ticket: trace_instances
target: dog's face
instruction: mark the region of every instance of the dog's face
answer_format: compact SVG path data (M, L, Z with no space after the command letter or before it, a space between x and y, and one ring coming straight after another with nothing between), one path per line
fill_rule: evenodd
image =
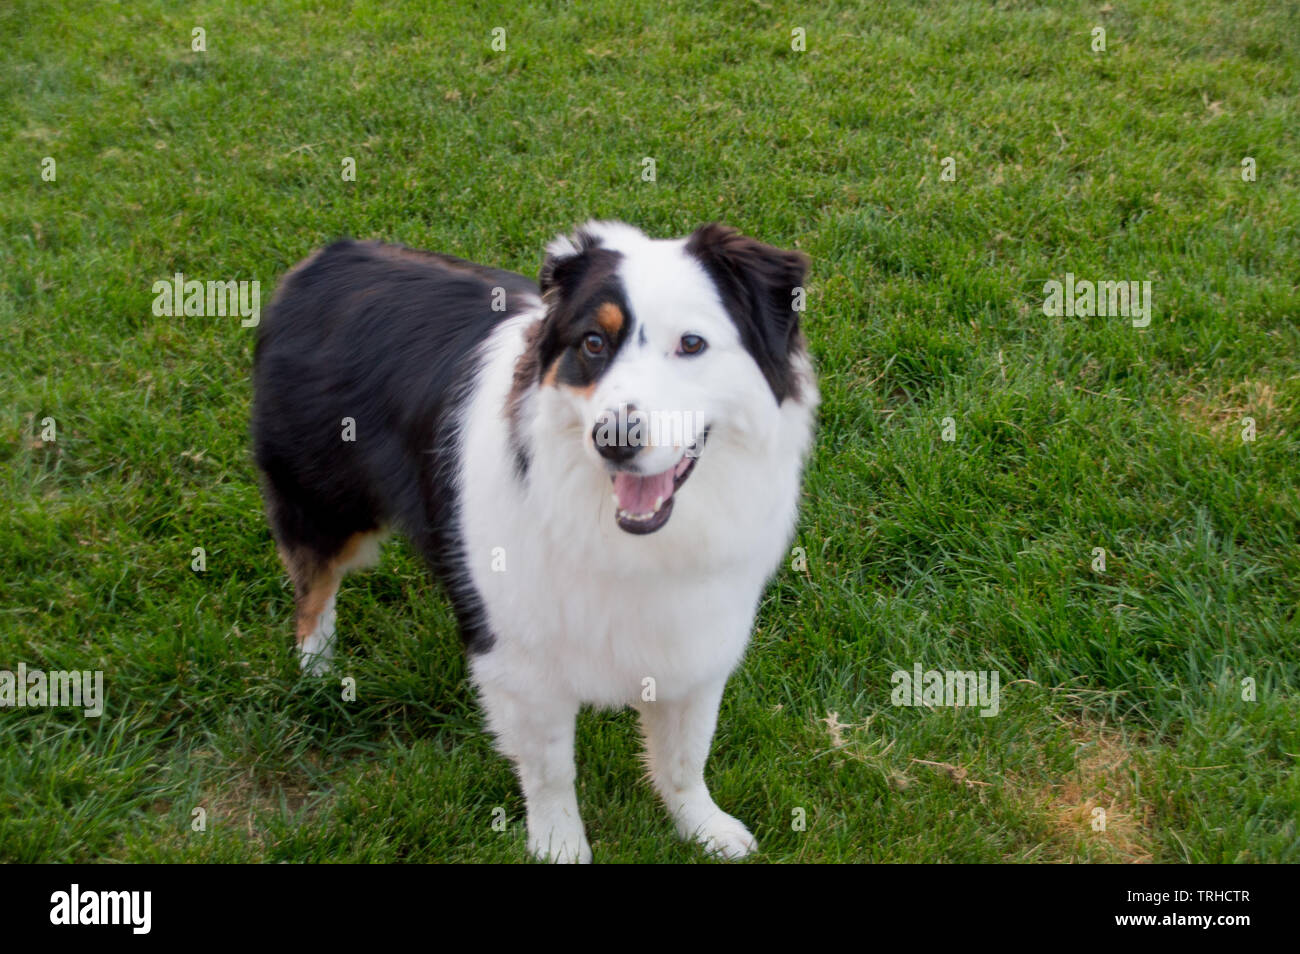
M541 388L553 390L547 404L555 417L554 440L582 440L588 461L608 473L619 528L642 535L662 528L672 515L673 501L696 466L707 466L709 439L716 445L767 440L784 399L797 397L796 349L801 348L797 317L806 260L801 253L778 250L719 225L706 225L682 240L652 240L626 224L593 222L569 237L551 243L539 278L547 313L534 345Z

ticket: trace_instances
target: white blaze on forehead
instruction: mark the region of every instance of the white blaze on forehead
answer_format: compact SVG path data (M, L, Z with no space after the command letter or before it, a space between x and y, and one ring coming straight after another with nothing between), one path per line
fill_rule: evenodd
M718 291L701 263L685 250L686 239L673 240L645 240L635 247L625 250L618 266L618 274L633 320L638 328L644 330L651 346L674 349L678 336L688 332L702 335L711 347L739 344L739 336L722 303Z

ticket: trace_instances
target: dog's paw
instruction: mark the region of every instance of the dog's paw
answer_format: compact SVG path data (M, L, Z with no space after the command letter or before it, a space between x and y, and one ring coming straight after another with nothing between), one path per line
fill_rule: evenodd
M299 661L300 669L306 676L319 677L327 675L332 671L332 652L315 652L301 651Z
M326 675L332 671L332 662L336 641L336 615L334 598L332 595L317 619L315 629L300 641L298 648L299 652L299 664L303 673L309 676L318 677Z
M588 864L592 862L592 852L583 831L579 829L575 831L565 831L559 828L553 828L539 833L530 833L528 839L528 850L536 860L552 863L569 863Z
M758 850L758 844L756 839L743 823L726 813L719 811L694 828L690 833L690 837L699 842L709 854L726 861L738 860Z

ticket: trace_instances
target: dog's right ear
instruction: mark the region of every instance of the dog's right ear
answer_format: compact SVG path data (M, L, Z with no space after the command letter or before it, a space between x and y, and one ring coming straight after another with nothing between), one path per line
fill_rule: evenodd
M570 296L590 267L592 260L591 252L598 246L598 240L588 232L579 230L571 236L558 236L547 245L546 252L539 274L538 281L543 298L548 299L554 294Z

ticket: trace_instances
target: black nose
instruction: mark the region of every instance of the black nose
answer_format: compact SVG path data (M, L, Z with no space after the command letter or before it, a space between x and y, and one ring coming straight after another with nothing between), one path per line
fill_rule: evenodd
M645 439L641 432L640 415L634 405L622 405L617 408L608 409L600 414L592 431L593 442L598 452L607 460L614 463L624 463L636 455L645 443Z

